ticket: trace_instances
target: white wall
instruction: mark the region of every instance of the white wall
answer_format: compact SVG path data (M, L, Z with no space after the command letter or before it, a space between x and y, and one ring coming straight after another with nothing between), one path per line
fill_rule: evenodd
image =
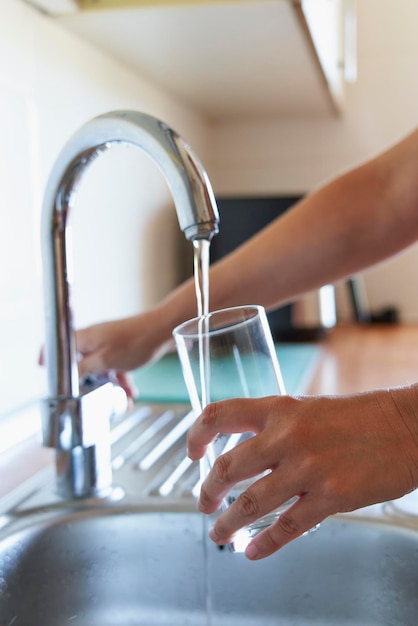
M165 120L185 136L202 158L218 194L270 194L308 191L338 173L382 149L415 127L418 108L418 41L416 34L418 7L416 0L359 0L359 81L347 88L346 111L341 118L274 120L268 119L207 126L193 111L97 50L75 38L19 0L1 0L0 11L0 227L0 414L44 393L44 372L35 365L43 334L41 269L38 228L42 195L47 176L59 150L76 129L93 116L112 109L131 108L146 111ZM75 301L77 325L129 314L153 303L172 287L175 278L174 245L178 230L170 197L162 177L141 153L117 148L96 161L83 182L77 209L74 213ZM365 274L368 293L372 308L396 303L405 321L418 321L417 283L418 249L414 249Z
M82 124L95 115L114 109L137 109L159 117L171 125L190 142L204 163L207 156L207 127L194 112L102 53L72 36L25 4L16 0L2 0L0 7L0 261L0 414L33 398L42 395L44 390L44 372L36 364L38 351L43 339L42 289L39 232L40 206L47 177L57 154L65 142ZM160 173L147 157L133 149L115 148L93 164L81 187L79 201L73 216L76 320L78 325L125 315L144 308L167 292L176 281L173 231L177 233L176 218L167 187Z
M358 82L346 87L346 103L344 113L340 118L249 120L217 125L212 135L213 147L212 181L218 194L270 194L307 192L334 176L368 158L393 143L416 126L418 118L418 2L414 0L358 0L358 36L359 70ZM418 248L415 246L407 252L364 274L368 297L373 310L393 303L398 307L405 322L418 322L418 291L415 287L418 281Z

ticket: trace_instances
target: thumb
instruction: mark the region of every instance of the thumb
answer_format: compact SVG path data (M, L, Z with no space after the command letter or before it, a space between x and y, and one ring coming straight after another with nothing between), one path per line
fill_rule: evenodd
M82 357L78 362L79 376L81 377L90 374L99 373L105 371L105 369L101 355L97 351Z

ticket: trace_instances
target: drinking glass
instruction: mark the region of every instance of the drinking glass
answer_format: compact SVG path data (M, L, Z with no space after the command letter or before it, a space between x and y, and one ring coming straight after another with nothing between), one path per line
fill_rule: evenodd
M209 402L239 397L252 398L284 394L285 390L275 348L264 308L257 305L249 305L224 309L187 321L174 329L173 334L192 408L197 416ZM253 433L240 433L229 435L219 433L215 439L208 447L205 455L201 462L201 480L203 480L219 456L253 435ZM251 538L275 521L282 511L286 509L296 499L293 499L271 513L247 526L235 535L231 547L236 551L244 551ZM243 481L234 486L225 498L221 508L225 510L248 486L262 476L258 475L252 479Z

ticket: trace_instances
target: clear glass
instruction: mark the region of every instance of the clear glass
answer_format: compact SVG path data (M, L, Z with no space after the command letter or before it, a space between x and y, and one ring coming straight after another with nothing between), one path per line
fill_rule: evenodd
M220 310L188 321L175 328L173 333L186 384L193 410L198 415L209 402L240 397L253 398L284 394L285 390L274 344L265 311L260 305L249 305ZM201 480L205 477L218 456L252 436L254 433L240 433L229 435L220 433L209 447L204 459L201 463ZM235 535L232 547L235 551L243 551L253 536L274 522L277 518L294 500L292 500L262 519L261 518ZM247 487L262 476L258 475L250 480L242 481L231 490L224 500L223 509L227 508Z

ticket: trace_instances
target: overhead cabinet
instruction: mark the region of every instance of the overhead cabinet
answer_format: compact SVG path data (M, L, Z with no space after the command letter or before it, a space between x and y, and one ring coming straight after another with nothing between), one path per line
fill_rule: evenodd
M347 37L353 38L354 11L353 0L233 0L225 2L218 0L141 0L29 0L41 8L52 19L67 29L104 50L159 86L211 119L263 116L298 116L338 115L343 109L345 73L347 62ZM351 67L355 52L351 46Z

